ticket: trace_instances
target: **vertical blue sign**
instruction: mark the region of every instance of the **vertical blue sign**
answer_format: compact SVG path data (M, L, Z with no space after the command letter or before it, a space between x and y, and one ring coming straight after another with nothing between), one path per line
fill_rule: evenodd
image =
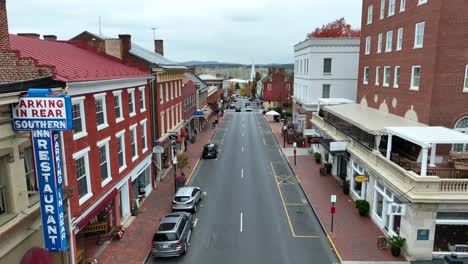
M54 136L54 142L59 135L53 135L53 132L46 130L32 130L32 136L33 146L35 158L36 172L38 182L41 210L43 229L45 248L51 251L65 251L67 247L65 228L65 219L63 209L63 204L61 186L57 186L54 154L55 148L52 140Z
M63 178L62 165L62 159L60 147L60 138L57 132L52 131L63 131L71 129L73 125L72 120L71 97L62 95L54 95L50 89L29 89L27 96L21 97L18 104L12 108L12 113L13 129L19 131L31 131L34 153L37 180L38 184L44 239L44 247L49 251L67 251L67 243L63 200L62 193Z

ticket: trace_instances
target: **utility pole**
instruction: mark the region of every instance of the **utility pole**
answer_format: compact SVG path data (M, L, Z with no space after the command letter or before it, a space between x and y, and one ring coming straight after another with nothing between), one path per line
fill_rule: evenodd
M101 38L102 36L101 21L101 16L99 16L99 34Z

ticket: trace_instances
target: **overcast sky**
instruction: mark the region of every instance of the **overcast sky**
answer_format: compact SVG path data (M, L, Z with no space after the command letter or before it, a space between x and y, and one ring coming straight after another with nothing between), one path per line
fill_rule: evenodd
M293 45L305 39L307 33L327 22L343 17L354 27L360 27L361 10L362 0L39 0L7 0L10 33L31 32L42 34L55 34L61 39L68 39L85 30L99 34L99 16L101 16L102 34L113 38L120 34L131 34L133 41L153 51L153 39L152 27L159 27L156 31L156 38L164 39L165 56L175 61L204 60L213 60L240 63L251 63L252 59L257 63L293 63Z

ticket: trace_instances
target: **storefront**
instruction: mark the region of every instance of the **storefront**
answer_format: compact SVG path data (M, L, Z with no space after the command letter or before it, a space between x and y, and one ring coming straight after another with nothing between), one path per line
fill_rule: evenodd
M372 211L372 218L377 225L382 229L386 231L388 235L400 235L400 230L401 218L405 211L405 205L394 195L390 189L386 187L376 180L374 184L373 202Z
M132 175L132 203L133 205L133 201L138 200L138 204L139 204L151 193L152 189L150 173L150 168L149 163L147 166L138 172L134 175Z
M468 255L468 212L438 212L437 214L435 232L433 251L434 255L455 253L458 255Z
M351 159L350 174L350 178L349 176L350 183L350 187L351 193L354 199L360 199L367 200L367 182L356 181L356 176L367 176L368 178L368 175L364 168L360 163L360 162L355 159Z
M120 205L119 209L120 217L120 222L124 222L127 217L130 216L131 211L130 208L129 189L128 182L125 182L121 188L119 190L119 201Z
M348 163L350 156L346 150L347 142L339 141L335 141L331 139L319 138L318 141L321 147L320 151L322 154L322 160L324 163L328 163L332 164L332 169L331 174L338 177L342 180L346 180L347 174Z

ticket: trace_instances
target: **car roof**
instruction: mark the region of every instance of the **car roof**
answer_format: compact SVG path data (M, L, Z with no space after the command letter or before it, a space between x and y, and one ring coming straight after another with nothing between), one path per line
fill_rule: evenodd
M205 147L212 147L210 148L216 147L216 144L212 144L214 143L210 144L206 144Z
M180 187L176 194L176 196L190 196L193 191L196 188L194 187L182 187L181 189Z

